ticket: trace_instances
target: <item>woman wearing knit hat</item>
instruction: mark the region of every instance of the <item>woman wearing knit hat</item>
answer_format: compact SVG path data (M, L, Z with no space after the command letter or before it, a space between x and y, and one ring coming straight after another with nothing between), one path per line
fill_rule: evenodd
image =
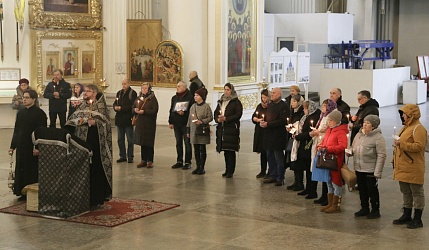
M224 172L221 177L232 178L235 171L236 163L236 152L238 152L240 147L240 119L242 115L243 109L242 105L232 84L226 83L224 86L224 93L218 101L218 104L214 112L214 119L218 124L216 130L216 149L219 154L223 150L226 166L225 172Z
M360 217L365 216L369 219L380 218L379 206L380 208L378 185L378 179L381 178L382 172L386 158L386 144L380 128L378 128L380 121L379 117L375 115L369 115L364 118L363 126L355 137L352 144L352 153L346 156L353 156L353 163L356 173L360 199L361 209L355 213L355 217ZM369 200L371 203L371 213L369 209Z
M193 104L189 110L189 115L187 124L188 134L190 141L194 147L194 152L196 164L196 169L191 173L201 175L205 174L205 164L207 156L206 149L206 144L210 144L210 132L206 135L200 135L196 133L197 127L209 124L213 119L212 111L209 105L204 101L206 97L206 90L203 88L199 88L201 89L196 90L194 96L195 103Z
M23 78L19 80L19 84L16 88L16 95L13 96L12 103L12 109L14 109L18 111L25 108L25 107L23 104L23 95L24 91L33 89L29 86L29 80L25 78ZM39 102L37 98L34 106L39 107Z
M327 183L328 187L328 205L321 208L321 211L327 213L340 212L340 206L341 188L343 184L341 175L341 171L340 171L344 161L345 152L344 151L347 147L348 140L347 135L349 130L347 124L341 125L342 114L339 110L334 110L328 115L329 121L329 127L326 132L325 136L322 141L317 147L318 150L324 150L328 153L332 153L336 155L338 168L337 170L329 170L330 179Z

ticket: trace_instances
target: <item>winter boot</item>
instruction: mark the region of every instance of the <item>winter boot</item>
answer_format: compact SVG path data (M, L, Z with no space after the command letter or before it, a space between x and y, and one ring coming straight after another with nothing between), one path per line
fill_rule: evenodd
M415 229L421 227L423 227L423 224L421 218L423 209L414 209L414 217L411 222L408 223L407 228L411 229Z
M412 221L412 216L411 218L412 212L412 208L405 208L404 206L403 210L403 214L399 219L393 220L393 224L398 225L402 225Z
M291 190L296 191L302 191L304 190L303 177L304 174L303 171L293 171L295 172L296 180L296 184L294 188ZM301 195L306 195L307 193L303 194Z
M323 207L327 205L327 196L328 191L327 184L324 182L322 182L322 194L320 198L314 201L315 204L324 204ZM324 203L326 203L326 204L325 204Z
M368 219L374 219L379 218L381 217L380 213L379 208L372 208L371 212L365 217Z
M204 175L205 174L205 170L203 165L201 166L200 167L197 173L199 175Z
M331 206L323 211L326 213L332 213L341 212L340 206L341 204L341 197L339 196L334 196L333 199L332 206Z
M192 171L193 176L194 175L198 174L199 168L200 170L200 166L198 165L197 164L197 168Z
M327 201L328 199L328 203L327 205L322 207L320 210L322 212L326 212L324 211L332 206L334 194L330 193L326 196L328 197Z
M363 208L363 206L359 211L354 213L355 218L356 217L360 217L367 216L369 214L370 214L369 208L367 207Z

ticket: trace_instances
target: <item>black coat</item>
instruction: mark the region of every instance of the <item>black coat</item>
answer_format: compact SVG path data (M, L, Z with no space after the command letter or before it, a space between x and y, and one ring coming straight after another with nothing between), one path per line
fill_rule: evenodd
M264 139L265 129L261 127L260 126L259 122L257 122L253 121L253 119L254 117L261 118L261 115L267 113L267 108L263 108L261 104L259 104L256 109L252 116L252 122L255 124L254 134L253 145L253 152L257 152L259 153L266 149L263 148L263 143ZM256 112L258 112L257 116L256 113Z
M200 79L199 80L198 76L196 76L190 80L191 82L189 88L190 91L192 96L194 96L196 90L197 90L203 87L204 85Z
M137 97L137 93L130 86L126 91L122 90L118 91L116 94L116 98L113 104L113 107L118 106L122 108L118 111L114 109L116 113L115 118L115 125L120 127L131 126L131 120L133 115L132 108L133 105Z
M342 100L342 96L340 96L336 103L337 103L337 110L341 112L342 114L341 124L348 124L351 117L350 114L350 107L347 103ZM349 117L346 116L348 115Z
M138 115L137 122L135 128L133 142L137 145L149 147L154 147L155 138L156 130L156 123L158 110L159 108L157 99L153 91L144 99L146 100L143 107L140 100L138 107L145 111L144 113ZM137 106L137 101L133 104L133 108Z
M33 156L33 149L32 134L38 127L47 127L47 117L44 111L33 105L32 107L20 110L17 114L13 135L10 147L12 149L16 149L15 181L14 186L14 194L21 195L21 191L26 185L38 182L38 157Z
M189 110L194 103L194 97L189 90L186 90L186 94L185 94L181 97L179 97L176 93L171 99L171 105L169 115L168 123L174 125L185 127L186 127L188 120L189 114ZM187 109L184 113L184 115L180 115L175 111L175 107L177 102L188 102Z
M240 119L242 115L243 109L241 102L238 98L233 98L235 99L231 99L226 107L224 116L226 117L226 121L222 123L219 123L217 118L219 115L219 111L222 104L221 100L218 101L218 104L214 112L214 119L218 124L216 130L216 149L218 153L225 150L239 151L240 145Z
M286 131L285 129L286 119L289 115L290 110L286 103L281 100L278 102L271 102L268 107L265 117L265 121L267 121L267 127L265 128L264 141L263 145L264 149L269 150L284 150L286 143Z
M375 115L379 116L379 104L376 100L371 98L365 103L359 107L359 109L356 114L357 118L357 120L353 122L353 124L351 136L351 142L352 142L354 138L359 131L360 129L363 125L364 118L369 115Z
M67 99L71 98L72 92L70 84L63 79L62 79L57 83L59 84L52 83L54 82L49 82L45 89L44 94L44 98L49 99L49 112L58 113L63 112L67 112ZM53 93L55 92L59 92L60 99L59 97L59 99L55 98L54 99Z

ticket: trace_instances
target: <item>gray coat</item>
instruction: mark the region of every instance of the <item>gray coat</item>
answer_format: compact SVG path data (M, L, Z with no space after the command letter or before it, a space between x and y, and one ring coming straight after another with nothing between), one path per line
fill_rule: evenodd
M360 172L370 173L374 173L375 177L381 178L383 169L385 163L386 157L386 147L385 140L381 132L381 128L377 128L367 134L366 135L362 133L362 128L359 132L355 137L352 144L354 169Z
M198 135L195 134L196 127L199 126L194 122L191 121L195 119L201 120L204 124L208 124L213 120L213 116L212 111L210 107L207 103L204 102L201 104L194 103L190 109L189 112L187 127L191 129L189 131L190 137L190 142L193 144L210 144L210 136Z

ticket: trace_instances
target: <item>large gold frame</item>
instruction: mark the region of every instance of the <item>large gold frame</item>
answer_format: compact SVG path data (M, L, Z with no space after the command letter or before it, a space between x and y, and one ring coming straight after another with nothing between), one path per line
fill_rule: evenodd
M44 0L29 0L28 4L29 6L29 24L32 29L39 28L47 28L70 29L98 29L102 27L102 21L100 0L88 0L89 8L89 12L84 14L80 13L66 12L48 12L44 10Z
M92 79L84 78L87 80L92 80L92 82L98 84L103 75L103 48L102 31L66 31L62 30L52 31L40 31L33 30L31 33L31 41L32 46L31 55L32 56L31 63L31 76L32 82L37 82L37 89L39 93L43 90L43 76L44 72L43 63L43 53L49 49L43 47L42 42L45 40L57 40L66 41L73 44L75 42L79 40L93 40L95 43L94 54L95 52L94 69L94 78Z

